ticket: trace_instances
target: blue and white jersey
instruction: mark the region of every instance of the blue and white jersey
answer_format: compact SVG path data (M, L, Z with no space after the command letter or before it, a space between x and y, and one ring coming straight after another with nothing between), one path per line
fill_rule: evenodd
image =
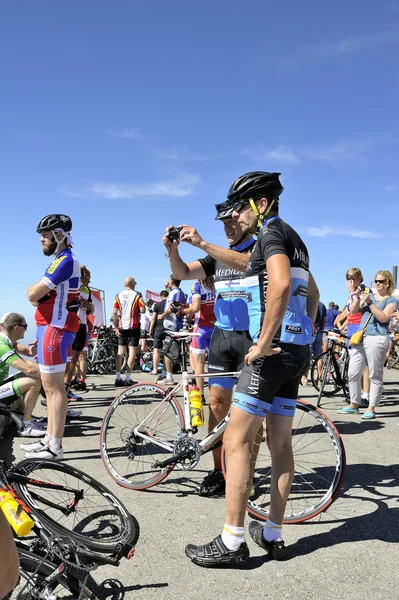
M309 258L307 248L297 233L278 216L267 219L260 232L258 240L247 267L245 283L247 293L250 324L250 334L253 340L257 341L261 330L266 307L266 294L268 286L268 276L266 266L266 262L271 256L279 254L287 256L290 262L291 278L291 291L287 309L281 325L274 338L273 343L285 343L303 346L314 342L313 325L307 314L307 295L309 276Z
M214 275L216 294L216 299L214 307L215 320L215 326L222 330L233 331L249 331L249 319L245 278L247 273L238 271L224 265L209 255L199 260L207 276ZM242 244L242 249L233 248L237 251L248 253L254 248L256 241L253 239Z
M165 317L163 322L164 328L174 331L179 331L182 327L182 319L175 314L171 313ZM183 291L179 288L175 288L170 291L167 300L167 307L172 303L177 302L184 305L186 300L186 297Z

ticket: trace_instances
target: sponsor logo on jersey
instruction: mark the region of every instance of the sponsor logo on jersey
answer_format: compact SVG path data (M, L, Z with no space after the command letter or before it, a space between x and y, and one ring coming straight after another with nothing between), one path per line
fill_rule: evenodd
M294 260L299 260L307 264L309 263L309 258L302 249L295 248L294 251Z
M47 347L47 351L50 353L56 352L55 351L55 347L50 345L50 346Z
M287 333L296 334L301 334L302 332L302 326L298 325L299 326L289 325L287 324L285 328L285 329Z
M47 271L48 274L53 274L54 272L63 260L67 258L68 257L64 255L64 256L58 258L54 260L50 266Z
M292 296L302 296L307 297L307 287L303 285L299 285L293 293Z

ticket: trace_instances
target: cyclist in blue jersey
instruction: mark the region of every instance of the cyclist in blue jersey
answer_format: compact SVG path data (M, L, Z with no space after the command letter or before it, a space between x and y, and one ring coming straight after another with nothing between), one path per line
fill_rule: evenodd
M283 516L292 481L294 470L292 447L292 426L301 374L309 363L309 344L314 340L312 321L316 316L320 293L309 270L309 258L307 248L297 233L278 216L279 197L283 189L277 173L253 172L239 177L230 187L228 198L233 208L232 216L244 227L260 226L259 237L246 269L246 281L251 335L254 343L249 350L245 359L246 364L240 376L234 396L229 422L224 438L228 467L226 485L226 520L222 534L203 546L190 545L186 546L186 554L196 564L206 567L244 563L249 557L249 550L244 538L244 518L252 481L253 466L252 447L267 415L267 439L272 461L270 518L264 526L255 520L249 525L250 536L273 558L280 561L285 555L284 543L281 537ZM228 265L235 258L232 253L224 259Z
M216 219L222 221L230 250L205 242L195 229L186 225L181 232L181 239L205 251L208 255L186 265L181 258L178 251L179 240L171 242L168 237L169 226L163 240L168 252L171 268L176 277L183 280L192 279L203 279L214 275L216 298L214 307L215 325L210 344L208 359L208 373L224 373L238 370L241 366L252 342L248 332L249 320L244 281L246 265L255 243L253 228L243 227L232 216L233 208L224 204L216 206L217 212ZM215 377L210 380L209 411L209 428L210 432L227 414L231 404L233 388L236 382L235 378L223 377ZM213 450L214 469L208 473L198 490L201 495L212 496L223 494L225 490L225 482L221 467L221 448ZM234 256L227 267L224 259L226 255Z

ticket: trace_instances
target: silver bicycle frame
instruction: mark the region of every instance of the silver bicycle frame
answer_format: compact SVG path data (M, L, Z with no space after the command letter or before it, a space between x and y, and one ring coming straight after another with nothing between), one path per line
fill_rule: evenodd
M240 371L224 373L216 373L196 375L183 370L182 375L182 380L173 387L165 397L145 418L133 431L135 436L139 437L167 450L173 453L174 447L174 442L170 443L153 438L145 433L146 429L145 424L159 408L179 391L183 386L183 413L184 419L183 424L183 435L189 437L193 437L194 431L191 423L191 419L189 399L189 380L195 378L230 377L239 378ZM224 419L217 424L211 432L203 439L199 443L201 454L205 453L215 442L219 436L223 433L227 426L229 419L229 413Z

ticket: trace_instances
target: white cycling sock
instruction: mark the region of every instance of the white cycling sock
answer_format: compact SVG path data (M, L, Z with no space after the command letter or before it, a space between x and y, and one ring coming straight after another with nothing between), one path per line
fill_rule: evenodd
M50 449L54 451L52 452L58 452L60 449L62 445L62 438L58 438L52 437L51 438L49 445Z
M226 524L225 523L221 537L223 542L228 549L233 551L238 549L244 541L244 535L245 531L244 527L236 527Z
M368 392L362 392L361 394L361 398L367 401L369 401L370 393Z
M268 519L263 529L263 537L266 541L270 542L275 541L281 541L282 526L281 524L277 524Z
M131 377L130 373L127 373L126 376L125 380L128 382L130 381Z
M116 380L121 380L121 376L120 372L116 372Z
M168 380L169 379L172 380L173 378L173 373L171 373L167 372L166 376Z
M41 441L43 444L48 445L49 445L51 438L51 434L48 432L46 432L43 439Z

